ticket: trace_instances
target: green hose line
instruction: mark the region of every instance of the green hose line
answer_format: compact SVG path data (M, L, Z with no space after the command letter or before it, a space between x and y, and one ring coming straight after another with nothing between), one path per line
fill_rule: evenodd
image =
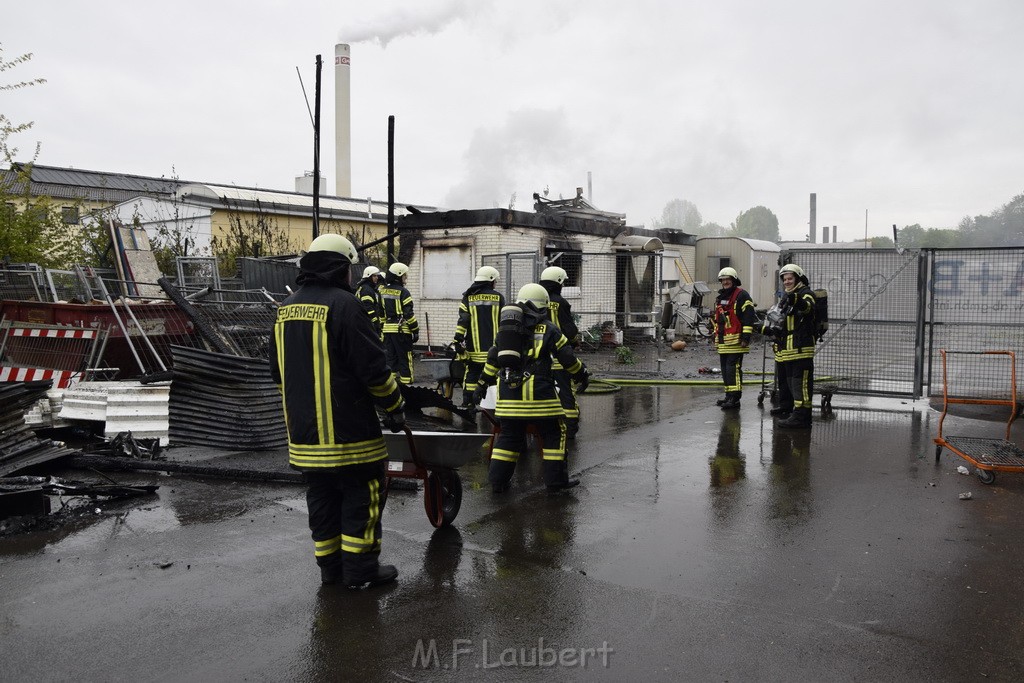
M599 381L605 381L619 385L650 386L722 386L722 381L720 376L714 379L637 379L611 378L607 380L596 380Z
M586 391L576 393L594 394L593 395L614 393L621 390L622 387L617 384L605 379L593 378L590 382L586 390Z

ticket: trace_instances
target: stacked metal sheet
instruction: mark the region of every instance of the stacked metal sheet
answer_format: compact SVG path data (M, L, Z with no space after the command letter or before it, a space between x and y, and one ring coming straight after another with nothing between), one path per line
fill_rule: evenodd
M41 382L20 382L0 383L0 476L5 476L14 472L75 453L54 441L39 439L25 421L25 411L45 397L52 384L49 380Z
M80 420L104 422L104 435L111 438L130 431L134 437L157 439L162 447L168 445L169 419L169 382L143 384L138 381L126 380L122 381L105 381L81 382L65 390L59 417L64 420Z
M266 450L287 446L287 435L283 417L280 393L270 377L267 361L191 348L171 346L174 374L170 395L170 439L172 443L208 446L236 450Z

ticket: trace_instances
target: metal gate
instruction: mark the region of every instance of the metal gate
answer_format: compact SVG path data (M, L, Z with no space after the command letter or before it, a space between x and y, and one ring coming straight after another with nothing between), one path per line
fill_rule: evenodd
M795 250L782 253L782 262L795 262L805 270L813 288L825 288L829 295L830 330L816 351L815 370L819 385L831 385L845 393L917 398L942 394L940 349L963 351L1011 350L1024 357L1024 248L989 248L983 249L865 250ZM1024 378L1022 368L1018 367L1017 377ZM977 383L989 381L978 377Z

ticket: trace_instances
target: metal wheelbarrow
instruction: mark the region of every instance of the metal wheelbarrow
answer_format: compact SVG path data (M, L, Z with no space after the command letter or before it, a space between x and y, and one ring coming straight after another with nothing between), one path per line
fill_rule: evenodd
M385 432L384 436L388 451L387 475L389 483L391 478L403 478L418 479L424 482L424 505L427 516L433 526L438 528L452 524L460 509L463 489L457 469L480 456L484 445L493 438L493 434L450 432L412 431L407 426L402 434Z

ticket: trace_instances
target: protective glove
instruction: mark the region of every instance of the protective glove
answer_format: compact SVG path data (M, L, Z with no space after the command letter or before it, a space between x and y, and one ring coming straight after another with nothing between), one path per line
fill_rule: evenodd
M591 377L588 371L584 370L576 384L576 392L581 393L585 392L590 383Z
M453 347L456 358L461 360L466 358L468 354L466 346L463 341L453 341Z
M384 426L388 428L392 433L396 433L402 430L405 425L405 418L403 410L398 410L393 412L385 414L383 420Z
M749 347L751 339L749 335L745 335L741 334L740 339L740 346L744 348Z
M418 331L415 331L411 332L411 339L413 344L417 343L419 338L419 334Z
M484 384L478 384L473 393L473 398L474 404L479 405L485 399L487 391L487 386Z

